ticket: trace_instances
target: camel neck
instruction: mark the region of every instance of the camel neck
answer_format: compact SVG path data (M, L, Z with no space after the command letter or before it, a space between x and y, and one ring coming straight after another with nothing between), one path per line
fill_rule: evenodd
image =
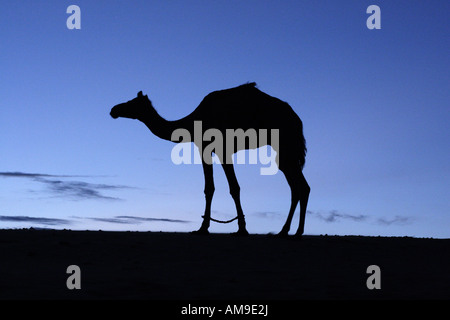
M145 124L153 134L162 139L166 140L171 141L172 134L174 130L182 128L186 128L185 118L179 120L171 121L167 120L160 116L154 108L151 106L145 116L140 119L139 120Z

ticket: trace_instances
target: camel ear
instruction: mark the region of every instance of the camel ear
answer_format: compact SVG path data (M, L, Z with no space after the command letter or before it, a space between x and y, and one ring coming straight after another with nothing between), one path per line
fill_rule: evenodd
M139 91L137 96L140 97L144 96L143 95L142 91Z

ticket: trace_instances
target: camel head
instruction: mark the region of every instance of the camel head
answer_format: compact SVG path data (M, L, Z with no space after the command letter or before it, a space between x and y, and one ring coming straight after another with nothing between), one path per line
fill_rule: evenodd
M140 118L145 112L148 108L147 104L149 100L146 94L144 97L141 90L137 95L137 97L127 102L123 103L117 105L112 108L110 114L112 118L116 119L119 117L134 119Z

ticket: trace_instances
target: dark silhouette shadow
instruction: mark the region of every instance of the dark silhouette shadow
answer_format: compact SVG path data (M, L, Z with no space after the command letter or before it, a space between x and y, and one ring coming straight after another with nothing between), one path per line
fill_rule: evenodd
M172 134L177 128L186 130L202 154L202 162L205 180L205 192L206 205L202 225L196 234L208 234L211 218L211 205L214 192L213 169L211 158L213 154L208 146L216 141L206 143L197 139L194 134L195 122L201 121L202 134L210 129L214 129L221 133L224 140L222 144L223 150L213 149L220 160L228 181L231 195L236 205L239 235L247 235L245 220L240 201L240 189L231 159L234 152L245 149L252 149L266 145L270 145L277 152L276 163L278 167L284 174L291 189L291 204L287 220L279 234L284 237L288 234L295 209L300 201L300 221L298 229L295 235L300 237L304 231L305 217L310 188L302 172L305 161L306 149L302 122L298 116L288 104L257 89L255 83L249 83L229 89L213 92L207 95L193 112L180 120L172 121L165 120L157 113L148 97L140 91L137 97L125 103L119 104L112 108L110 114L115 119L119 117L137 119L144 123L154 134L162 139L172 141ZM243 143L232 141L226 141L227 129L241 129L245 131L252 129L259 133L261 129L271 130L278 129L278 138L275 144L270 134L264 140L258 135L256 144L247 140ZM225 147L231 144L235 147L231 149Z

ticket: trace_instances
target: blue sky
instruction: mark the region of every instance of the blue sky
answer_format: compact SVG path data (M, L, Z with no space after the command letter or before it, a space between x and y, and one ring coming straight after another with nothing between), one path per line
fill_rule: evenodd
M112 120L109 114L111 106L132 99L141 90L148 95L161 115L172 121L190 113L209 92L255 81L260 89L289 103L303 121L308 150L304 174L312 188L305 228L305 234L344 234L449 237L450 212L449 119L449 3L444 1L262 1L97 1L19 1L2 4L0 15L1 62L0 87L0 228L39 227L102 230L190 231L199 228L204 208L202 165L174 165L170 157L173 144L158 139L140 122L127 119ZM241 188L241 198L249 233L279 232L286 218L290 202L289 188L281 172L273 176L260 176L260 165L236 165L236 172ZM214 166L216 193L213 200L213 216L222 220L234 217L235 210L221 166ZM81 10L81 30L70 30L66 28L67 6L77 4ZM381 30L368 30L366 8L372 4L381 7ZM210 232L229 232L237 230L237 225L211 225ZM290 230L295 231L298 223L298 208Z

